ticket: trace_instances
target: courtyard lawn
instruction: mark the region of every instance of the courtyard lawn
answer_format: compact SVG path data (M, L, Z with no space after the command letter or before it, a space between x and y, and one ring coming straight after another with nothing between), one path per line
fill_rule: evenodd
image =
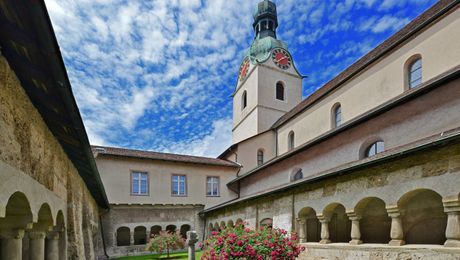
M130 256L118 258L116 259L120 260L146 260L163 259L167 259L167 254L151 254L153 255L134 256ZM169 259L187 259L188 257L187 252L184 252L180 253L171 253ZM200 252L196 252L196 259L200 259L202 253Z

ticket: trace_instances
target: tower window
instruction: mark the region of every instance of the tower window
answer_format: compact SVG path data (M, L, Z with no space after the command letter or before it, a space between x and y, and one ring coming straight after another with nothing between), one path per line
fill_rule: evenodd
M291 131L288 136L288 149L289 151L294 149L295 145L294 140L295 136L293 131Z
M384 142L382 141L377 141L369 146L366 151L365 155L366 157L370 157L375 155L384 151Z
M338 102L337 104L333 106L332 113L333 118L332 123L332 127L334 128L340 126L342 122L342 115L341 106Z
M263 164L264 160L264 153L262 149L259 149L257 152L257 165L259 166Z
M270 21L268 23L268 28L269 30L273 30L273 23L274 22Z
M261 26L262 24L262 30L265 30L267 27L267 21L262 21Z
M241 108L241 110L245 110L243 109L246 108L247 104L247 93L245 90L242 95Z
M282 83L280 82L279 81L276 85L276 99L284 101L285 97L284 92L284 87Z
M422 60L419 56L409 64L408 69L408 80L409 88L414 88L421 84L422 82Z

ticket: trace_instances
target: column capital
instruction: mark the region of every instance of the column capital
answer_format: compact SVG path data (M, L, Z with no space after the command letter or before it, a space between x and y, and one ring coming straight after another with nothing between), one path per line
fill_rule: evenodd
M449 198L445 198L444 200L443 198L444 212L445 212L449 214L451 212L455 212L460 213L460 202L458 198L452 198L454 199Z
M51 232L49 232L46 236L47 239L50 240L59 240L60 236L59 232L53 231Z
M306 218L296 218L296 221L301 224L305 224L306 222Z
M401 216L401 212L398 206L396 205L390 205L386 207L387 212L390 217L393 218L399 217Z
M328 223L330 221L330 217L326 216L322 214L317 214L317 216L318 220L322 223Z
M357 213L353 210L348 210L350 211L346 211L346 214L351 221L359 221L362 217L361 215Z
M44 239L46 235L46 232L42 231L35 231L33 230L28 232L28 235L31 240L35 240Z
M5 239L21 239L24 237L25 231L24 229L1 229L0 232L0 238Z

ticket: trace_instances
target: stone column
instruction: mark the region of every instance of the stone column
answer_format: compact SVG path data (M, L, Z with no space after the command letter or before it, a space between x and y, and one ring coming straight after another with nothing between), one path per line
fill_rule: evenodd
M404 237L403 228L400 210L397 206L391 206L386 208L389 216L392 220L391 221L391 229L390 234L391 240L389 243L390 246L400 246L405 244Z
M130 231L130 245L134 245L135 240L134 239L134 231Z
M22 240L24 236L24 229L11 229L7 230L0 230L1 246L1 255L0 259L17 260L22 260Z
M299 241L300 243L304 243L307 242L307 234L306 225L307 219L305 218L297 218L298 229L299 237Z
M328 223L329 225L330 218L326 217L322 215L317 215L318 218L321 224L321 239L320 243L322 244L326 244L331 243L330 239L329 228Z
M48 260L59 260L59 239L60 237L58 232L51 232L47 237L45 243L45 259Z
M30 231L29 234L29 248L30 260L44 260L45 258L45 239L46 233L43 231Z
M188 247L188 259L191 260L195 260L195 244L198 240L197 237L197 233L194 231L187 231L186 235L187 237L186 244Z
M448 216L446 230L445 234L447 239L444 246L449 247L460 247L460 202L457 197L454 199L443 199L444 209Z
M356 245L362 244L360 229L360 224L359 222L361 218L361 216L360 216L353 211L349 212L347 212L347 215L351 221L351 239L352 239L349 243L349 244Z

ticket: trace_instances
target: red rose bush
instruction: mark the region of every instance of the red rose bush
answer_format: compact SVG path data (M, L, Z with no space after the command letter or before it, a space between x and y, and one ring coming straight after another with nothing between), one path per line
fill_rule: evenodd
M306 248L299 246L296 233L287 234L286 230L264 226L257 230L253 230L246 228L241 224L234 227L225 228L219 232L213 230L210 237L206 240L202 246L203 252L201 259L210 260L233 259L259 260L276 259L294 259L299 256L301 252Z

